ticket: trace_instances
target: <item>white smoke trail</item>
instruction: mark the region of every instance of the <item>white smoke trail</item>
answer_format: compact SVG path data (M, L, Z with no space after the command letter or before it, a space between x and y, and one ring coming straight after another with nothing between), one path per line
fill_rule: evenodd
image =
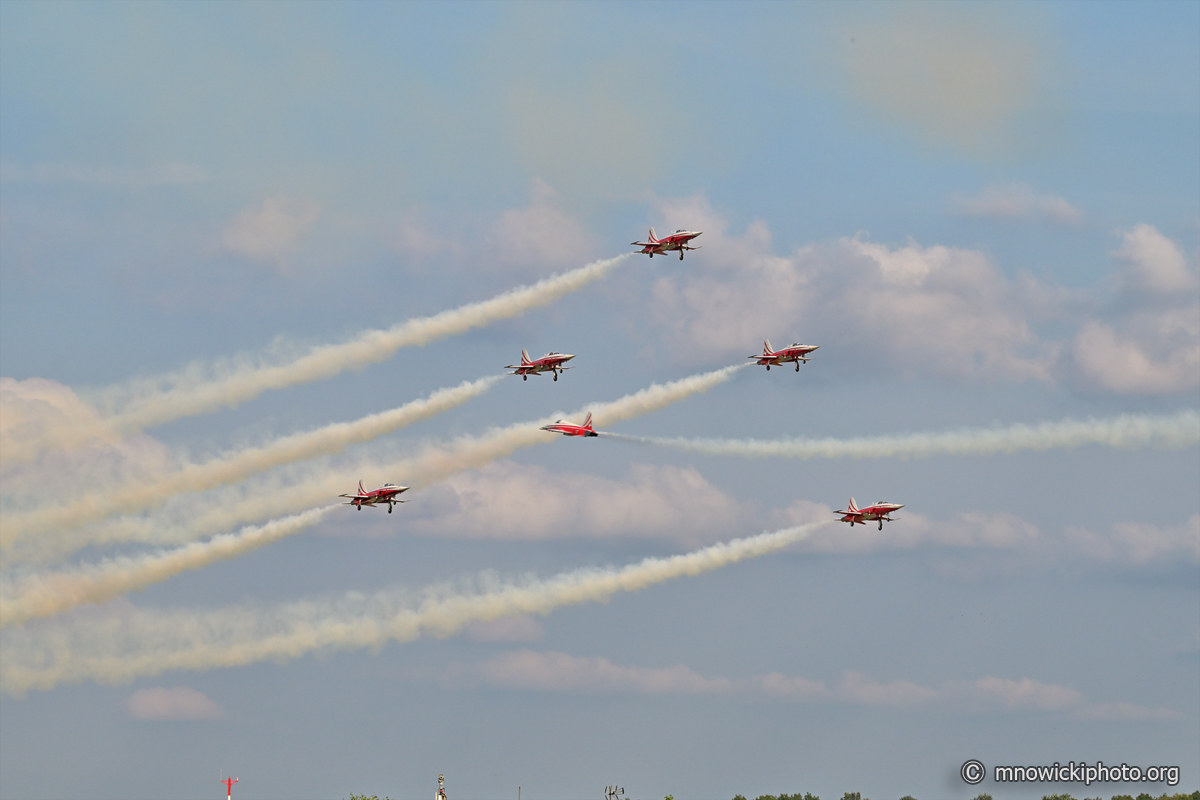
M155 583L162 582L180 573L201 568L217 561L230 559L302 531L318 522L339 505L335 504L244 529L234 534L221 535L204 542L193 543L174 550L133 557L110 558L96 564L55 572L37 573L14 582L0 584L0 629L37 619L63 613L79 605L104 602Z
M286 464L341 452L352 445L369 441L449 410L487 391L504 376L490 376L436 392L429 396L390 410L345 423L337 423L312 431L286 436L262 446L245 449L205 463L189 465L157 480L81 497L69 503L18 514L6 514L0 552L9 551L22 539L33 533L50 530L60 531L118 514L159 507L174 495L187 492L198 492L242 481L251 476Z
M927 457L939 455L981 455L1082 447L1091 443L1120 449L1149 446L1177 448L1200 444L1200 414L1191 409L1171 415L1126 415L1105 419L1072 420L1014 425L1005 428L967 429L942 433L921 433L840 439L731 440L725 439L638 437L619 434L608 434L616 440L713 455L731 455L749 458L852 458Z
M493 430L481 436L465 436L444 444L427 445L418 455L389 462L361 463L334 471L325 466L314 468L307 476L293 475L267 489L252 486L226 490L239 493L214 501L210 498L199 498L188 504L175 503L174 513L183 521L171 527L158 520L125 516L65 534L26 539L24 551L11 554L14 561L39 564L84 546L120 542L178 543L219 533L249 522L267 519L320 504L348 489L345 474L378 476L419 489L464 470L480 467L526 447L554 442L558 437L539 428L560 417L581 418L589 409L597 426L607 425L657 410L723 383L746 366L740 364L662 384L657 384L609 403L593 404L571 415L561 414Z
M240 359L214 368L195 363L179 373L137 381L104 392L110 404L119 403L121 397L133 396L119 413L98 423L67 426L45 431L42 436L12 443L0 456L5 464L26 461L47 450L71 448L95 436L127 434L174 420L235 407L271 390L326 379L345 370L383 361L405 346L421 346L544 306L607 275L630 254L624 254L541 280L530 286L519 287L492 298L426 317L409 320L385 330L366 331L348 342L319 346L283 364L264 363L264 357Z
M201 670L241 666L268 660L282 661L313 652L382 647L389 642L410 642L425 634L443 638L461 631L468 623L521 614L546 615L561 607L604 601L618 593L635 591L676 578L699 575L744 560L772 553L803 539L829 522L819 522L723 543L669 558L650 558L624 568L580 569L547 579L497 585L491 576L482 576L475 591L461 591L445 586L428 589L419 598L395 589L370 596L350 592L339 601L302 601L267 610L230 608L206 612L137 611L126 615L7 632L0 650L0 683L10 696L89 679L106 684L117 684L174 670Z

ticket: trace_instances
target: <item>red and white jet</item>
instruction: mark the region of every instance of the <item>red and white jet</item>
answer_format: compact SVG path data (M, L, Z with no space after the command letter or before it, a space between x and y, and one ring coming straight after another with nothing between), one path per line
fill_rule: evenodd
M866 525L868 521L878 521L880 531L884 522L894 520L889 514L905 506L901 504L896 504L879 502L864 509L859 509L854 498L852 497L846 510L832 512L838 515L842 515L841 521L850 523L852 528L856 523Z
M388 514L392 513L394 504L406 502L407 501L396 499L398 495L408 490L409 487L404 487L389 483L370 491L366 491L360 479L357 494L343 494L339 497L349 498L347 505L353 505L360 511L364 505L372 507L378 504L386 503L388 507Z
M574 359L575 355L557 353L553 351L538 359L531 360L526 350L522 349L521 365L509 365L504 368L516 370L510 374L521 375L524 381L530 375L536 376L543 372L548 371L552 372L556 382L559 372L571 368L562 365L567 361Z
M553 424L543 426L541 430L562 434L566 436L583 437L598 437L600 434L594 431L592 425L592 415L589 411L582 425L577 425L560 420Z
M795 343L777 351L773 350L769 341L765 339L763 352L761 356L752 355L748 357L756 360L757 365L765 365L768 372L772 365L779 365L790 362L794 362L796 371L799 371L800 363L809 361L808 354L816 350L820 346Z
M648 254L652 259L654 255L664 255L670 251L679 251L680 261L684 256L684 251L699 249L699 246L692 246L687 243L702 234L702 231L689 231L681 229L661 239L656 238L655 229L649 228L649 242L633 242L632 245L642 247L641 253Z

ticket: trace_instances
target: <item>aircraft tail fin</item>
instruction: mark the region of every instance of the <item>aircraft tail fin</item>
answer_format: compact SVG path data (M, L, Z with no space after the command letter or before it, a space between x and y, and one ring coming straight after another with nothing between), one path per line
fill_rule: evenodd
M582 427L591 431L592 427L592 414L593 413L589 412L586 417Z
M360 495L366 493L363 485L363 481L360 479L358 486L358 491Z
M649 240L652 244L658 241L655 232L652 226L649 230Z
M523 348L522 351L522 364L527 365L531 363L527 350Z
M764 356L769 355L773 352L769 339L765 339L764 342Z
M851 497L848 508L849 511L854 512L860 511L857 506L855 498Z

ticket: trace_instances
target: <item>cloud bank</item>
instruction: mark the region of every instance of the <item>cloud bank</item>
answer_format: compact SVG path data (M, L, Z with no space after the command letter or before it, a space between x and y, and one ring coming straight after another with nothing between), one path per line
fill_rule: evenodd
M1006 186L988 186L975 196L955 195L952 199L952 209L965 216L1006 220L1044 220L1061 224L1077 225L1083 221L1083 214L1062 198L1051 194L1036 194L1029 185L1013 183Z
M478 683L505 690L597 694L687 695L735 695L803 703L816 702L906 708L946 708L961 712L1024 712L1063 713L1079 719L1159 720L1180 718L1179 712L1163 708L1147 708L1127 703L1097 703L1087 701L1081 693L1071 687L1041 683L1028 678L1013 680L988 676L975 681L949 682L936 689L901 680L882 683L862 673L847 670L835 684L776 672L747 678L705 677L686 666L644 667L618 665L603 657L578 657L559 652L539 652L526 649L503 654L473 668L451 667L442 679L453 685Z
M161 688L148 688L139 690L126 700L125 705L130 715L135 719L160 721L169 720L208 720L224 718L226 714L222 708L203 693L185 686L179 686L171 689Z

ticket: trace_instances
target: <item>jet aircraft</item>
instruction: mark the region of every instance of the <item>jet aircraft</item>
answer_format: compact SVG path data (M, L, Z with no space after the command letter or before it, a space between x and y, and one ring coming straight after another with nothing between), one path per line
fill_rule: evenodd
M842 515L841 521L850 523L852 528L856 523L866 525L868 521L878 521L879 530L882 530L883 522L894 520L889 514L905 506L901 504L896 504L879 502L864 509L859 509L854 498L852 497L846 510L832 512L838 515Z
M600 434L594 431L592 425L592 415L589 411L582 425L577 425L560 420L553 424L543 426L541 430L562 434L566 436L583 437L598 437Z
M386 503L388 507L388 514L392 513L394 504L407 501L396 499L398 495L408 490L409 487L403 487L388 483L374 490L366 491L360 479L357 494L343 494L339 497L349 498L347 505L354 505L359 512L364 505L373 507L378 504Z
M680 261L684 256L684 251L689 250L699 249L699 246L692 246L687 243L702 234L702 231L689 231L681 229L661 239L656 238L655 229L649 228L649 242L633 242L632 245L642 247L641 253L648 254L652 259L654 255L664 255L670 251L679 251Z
M752 355L748 358L757 359L757 365L765 365L768 372L772 365L779 365L790 362L795 363L795 370L799 371L800 363L809 361L808 354L820 347L818 346L795 343L778 351L773 350L769 341L764 339L764 347L762 356Z
M509 374L521 375L524 381L530 375L536 376L543 372L548 371L552 372L556 382L559 372L570 368L562 365L567 361L574 359L575 355L557 353L553 351L538 359L531 360L526 350L522 349L521 365L509 365L504 368L516 370Z

